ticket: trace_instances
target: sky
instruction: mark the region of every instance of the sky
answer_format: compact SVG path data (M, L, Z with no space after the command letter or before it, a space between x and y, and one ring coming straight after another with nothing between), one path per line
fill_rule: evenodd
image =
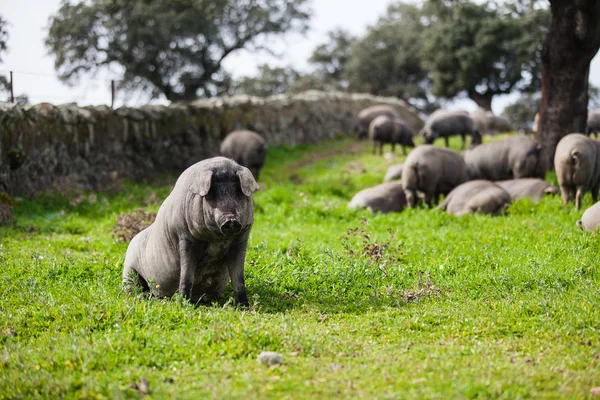
M59 81L54 70L54 60L48 53L44 44L49 17L58 10L61 0L0 0L0 13L10 24L8 28L9 33L8 50L0 64L0 74L7 75L8 71L13 71L15 96L22 93L28 95L31 103L47 102L57 104L73 102L83 105L111 104L110 79L118 79L120 75L116 71L100 73L93 78L84 78L78 85L70 87ZM313 0L313 17L311 21L311 29L305 34L288 34L282 37L271 39L265 43L274 50L276 56L243 50L232 54L224 61L224 67L235 77L256 74L258 64L267 63L276 66L291 66L305 72L309 70L307 61L316 46L326 41L328 32L336 28L341 27L358 36L364 35L369 25L373 25L384 12L392 0ZM115 106L127 105L132 106L146 104L149 99L142 94L128 95L117 93ZM499 114L506 105L516 100L517 94L503 96L496 96L492 105L493 112ZM590 73L590 82L600 87L600 54L592 62ZM449 108L475 109L477 105L468 99L458 99L449 104ZM163 98L152 102L167 103Z

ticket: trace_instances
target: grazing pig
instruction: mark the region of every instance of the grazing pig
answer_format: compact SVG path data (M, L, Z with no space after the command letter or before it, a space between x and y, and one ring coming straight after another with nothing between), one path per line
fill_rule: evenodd
M581 202L586 191L591 190L593 201L597 201L600 184L600 141L595 140L578 133L573 133L567 135L560 140L557 146L554 159L554 164L564 205L575 199L577 209L581 208Z
M397 164L389 167L384 178L384 182L387 182L395 180L400 180L402 175L403 165L404 164Z
M406 198L402 186L402 182L388 182L369 188L363 190L354 195L349 204L348 208L370 208L374 211L378 211L383 213L392 212L400 212L406 207Z
M487 143L465 151L463 153L470 179L485 179L493 181L511 179L530 177L544 178L548 168L548 159L540 143L529 137L523 136L512 136L498 141Z
M465 148L465 136L470 134L472 145L482 144L482 139L481 134L475 125L469 114L465 111L458 111L436 110L427 121L423 129L419 132L424 138L426 144L432 144L436 139L441 137L445 139L446 147L449 147L449 137L452 135L460 135L462 138L462 148Z
M555 186L542 179L536 178L523 178L519 179L513 179L494 182L508 192L513 200L518 200L526 197L534 199L540 199L547 195L556 195L560 193L560 190Z
M153 223L133 238L127 250L123 273L123 283L126 290L138 285L145 291L150 291L158 297L170 297L178 291L185 298L196 302L200 300L212 300L221 295L227 283L231 279L235 303L248 305L244 279L244 263L248 238L253 222L253 207L252 194L259 189L252 173L246 168L225 157L216 157L201 161L186 169L178 179L172 191L162 204Z
M475 180L463 183L452 190L445 199L437 208L446 210L450 214L457 216L474 213L497 215L502 214L511 201L511 196L502 188L493 182L485 180Z
M383 155L383 145L389 142L392 146L392 154L395 150L395 145L398 144L402 145L403 154L406 155L406 146L413 148L415 147L413 140L413 134L403 121L396 119L392 119L385 115L381 115L372 120L369 126L369 137L373 144L373 154L376 153L377 144L379 144L379 151L380 155Z
M511 132L513 131L513 127L510 121L507 117L503 116L497 116L495 122L495 129L496 129L498 133L506 133Z
M584 212L581 219L577 221L577 226L582 229L584 229L590 232L595 232L600 225L600 202L593 205Z
M250 169L256 181L258 181L260 172L266 157L267 144L263 138L255 132L247 130L236 130L228 134L222 142L220 146L220 152L222 156L229 158L235 161L239 164Z
M402 173L402 183L405 193L408 207L414 207L417 199L417 191L424 192L424 201L430 206L438 202L440 195L449 193L453 188L464 182L468 179L465 162L460 154L450 149L441 148L430 145L421 145L413 150L405 160Z
M483 135L488 133L487 117L487 111L479 107L478 109L469 113L469 117L470 116L477 130Z
M392 106L386 105L376 105L367 108L360 111L358 115L358 120L355 127L359 139L365 139L368 135L370 123L373 121L372 120L379 116L384 115L392 119L400 118L400 116L396 110Z
M600 109L589 110L586 129L585 135L590 136L592 133L597 138L600 131Z
M494 115L491 111L487 111L485 115L488 128L488 133L493 135L501 133L511 132L512 128L510 122L506 117Z

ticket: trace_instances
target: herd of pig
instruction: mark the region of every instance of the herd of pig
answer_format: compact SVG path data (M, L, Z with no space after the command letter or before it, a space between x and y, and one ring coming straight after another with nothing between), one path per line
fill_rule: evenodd
M543 180L551 166L541 144L532 138L522 135L510 137L481 145L480 123L476 121L487 114L469 114L464 111L448 111L440 110L433 113L419 134L423 136L425 144L412 150L403 164L394 165L389 168L382 184L360 191L351 200L349 206L355 208L368 208L382 212L399 212L408 207L414 207L419 200L431 207L439 202L440 195L446 195L444 201L437 207L457 216L472 213L500 215L512 201L526 197L538 199L545 195L561 193L565 204L574 200L578 210L585 192L589 190L596 203L600 186L600 142L578 133L568 134L557 145L554 164L561 190ZM368 136L373 142L373 152L379 146L381 155L384 143L398 144L414 147L413 135L390 107L381 105L368 108L359 113L357 127L359 137ZM466 136L471 136L471 147L459 153L451 149L436 147L431 144L438 138L444 138L448 148L448 138L452 135L461 135L464 149ZM578 225L593 231L600 223L600 204L588 210ZM593 110L590 114L586 131L587 135L600 131L600 110ZM508 121L500 120L500 124L506 128Z
M244 275L244 266L247 244L254 217L252 194L259 189L257 181L266 156L267 144L256 132L241 130L230 133L220 145L221 156L200 161L184 171L160 207L154 222L134 237L128 247L123 268L123 286L126 291L140 290L158 297L171 297L176 293L193 302L216 300L231 279L235 304L248 306ZM454 215L473 213L501 214L512 200L527 197L539 198L550 193L558 193L559 189L543 181L550 164L540 144L526 136L516 136L481 145L481 131L474 117L464 112L439 111L432 115L421 132L426 144L413 148L403 164L390 167L383 184L358 192L350 202L351 207L367 207L380 212L401 211L422 201L431 206L439 201L440 195L447 195L439 207ZM570 134L559 143L554 163L565 203L574 199L579 209L584 192L590 190L595 201L600 187L600 142L579 134ZM357 127L359 136L369 136L381 151L384 143L415 147L411 130L386 106L377 106L360 112ZM471 137L471 147L461 153L432 145L437 138L445 138L447 146L449 135L462 135L464 148L466 135ZM596 205L587 210L578 225L593 231L600 223L600 206Z

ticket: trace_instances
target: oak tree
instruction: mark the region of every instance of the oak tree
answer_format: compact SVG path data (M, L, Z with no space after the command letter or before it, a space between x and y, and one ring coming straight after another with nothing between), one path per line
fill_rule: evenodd
M101 68L116 66L123 70L122 85L126 88L147 88L155 96L162 94L171 101L192 99L215 94L219 87L224 87L228 78L222 71L222 62L232 53L240 49L256 45L256 39L265 36L305 30L310 16L309 0L301 0L86 0L74 2L63 0L57 13L51 17L46 45L55 58L55 66L62 80L69 83L77 82L84 74L97 72Z

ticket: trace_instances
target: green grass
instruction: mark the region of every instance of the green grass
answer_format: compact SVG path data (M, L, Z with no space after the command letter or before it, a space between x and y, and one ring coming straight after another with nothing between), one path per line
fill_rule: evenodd
M504 217L474 215L458 218L423 208L385 215L345 208L354 192L380 182L388 164L382 157L370 155L370 145L363 144L359 155L343 154L301 163L316 152L342 150L353 143L342 141L310 146L271 149L261 180L262 190L255 195L256 213L246 264L246 283L252 306L250 310L234 309L229 289L218 304L198 307L177 299L161 300L121 293L121 271L127 244L116 242L112 233L117 215L141 207L157 211L156 201L145 207L152 194L163 200L171 187L128 183L119 195L103 193L79 203L56 196L18 202L14 224L0 229L0 329L13 329L14 335L0 334L0 398L140 398L132 385L147 377L153 398L428 398L586 398L591 388L600 385L600 306L599 237L578 230L574 222L582 215L571 206L563 207L558 196L536 204L525 199L512 205ZM284 354L284 365L269 368L257 363L257 355L266 349ZM355 172L357 160L367 169L365 173ZM588 195L584 207L592 204Z

